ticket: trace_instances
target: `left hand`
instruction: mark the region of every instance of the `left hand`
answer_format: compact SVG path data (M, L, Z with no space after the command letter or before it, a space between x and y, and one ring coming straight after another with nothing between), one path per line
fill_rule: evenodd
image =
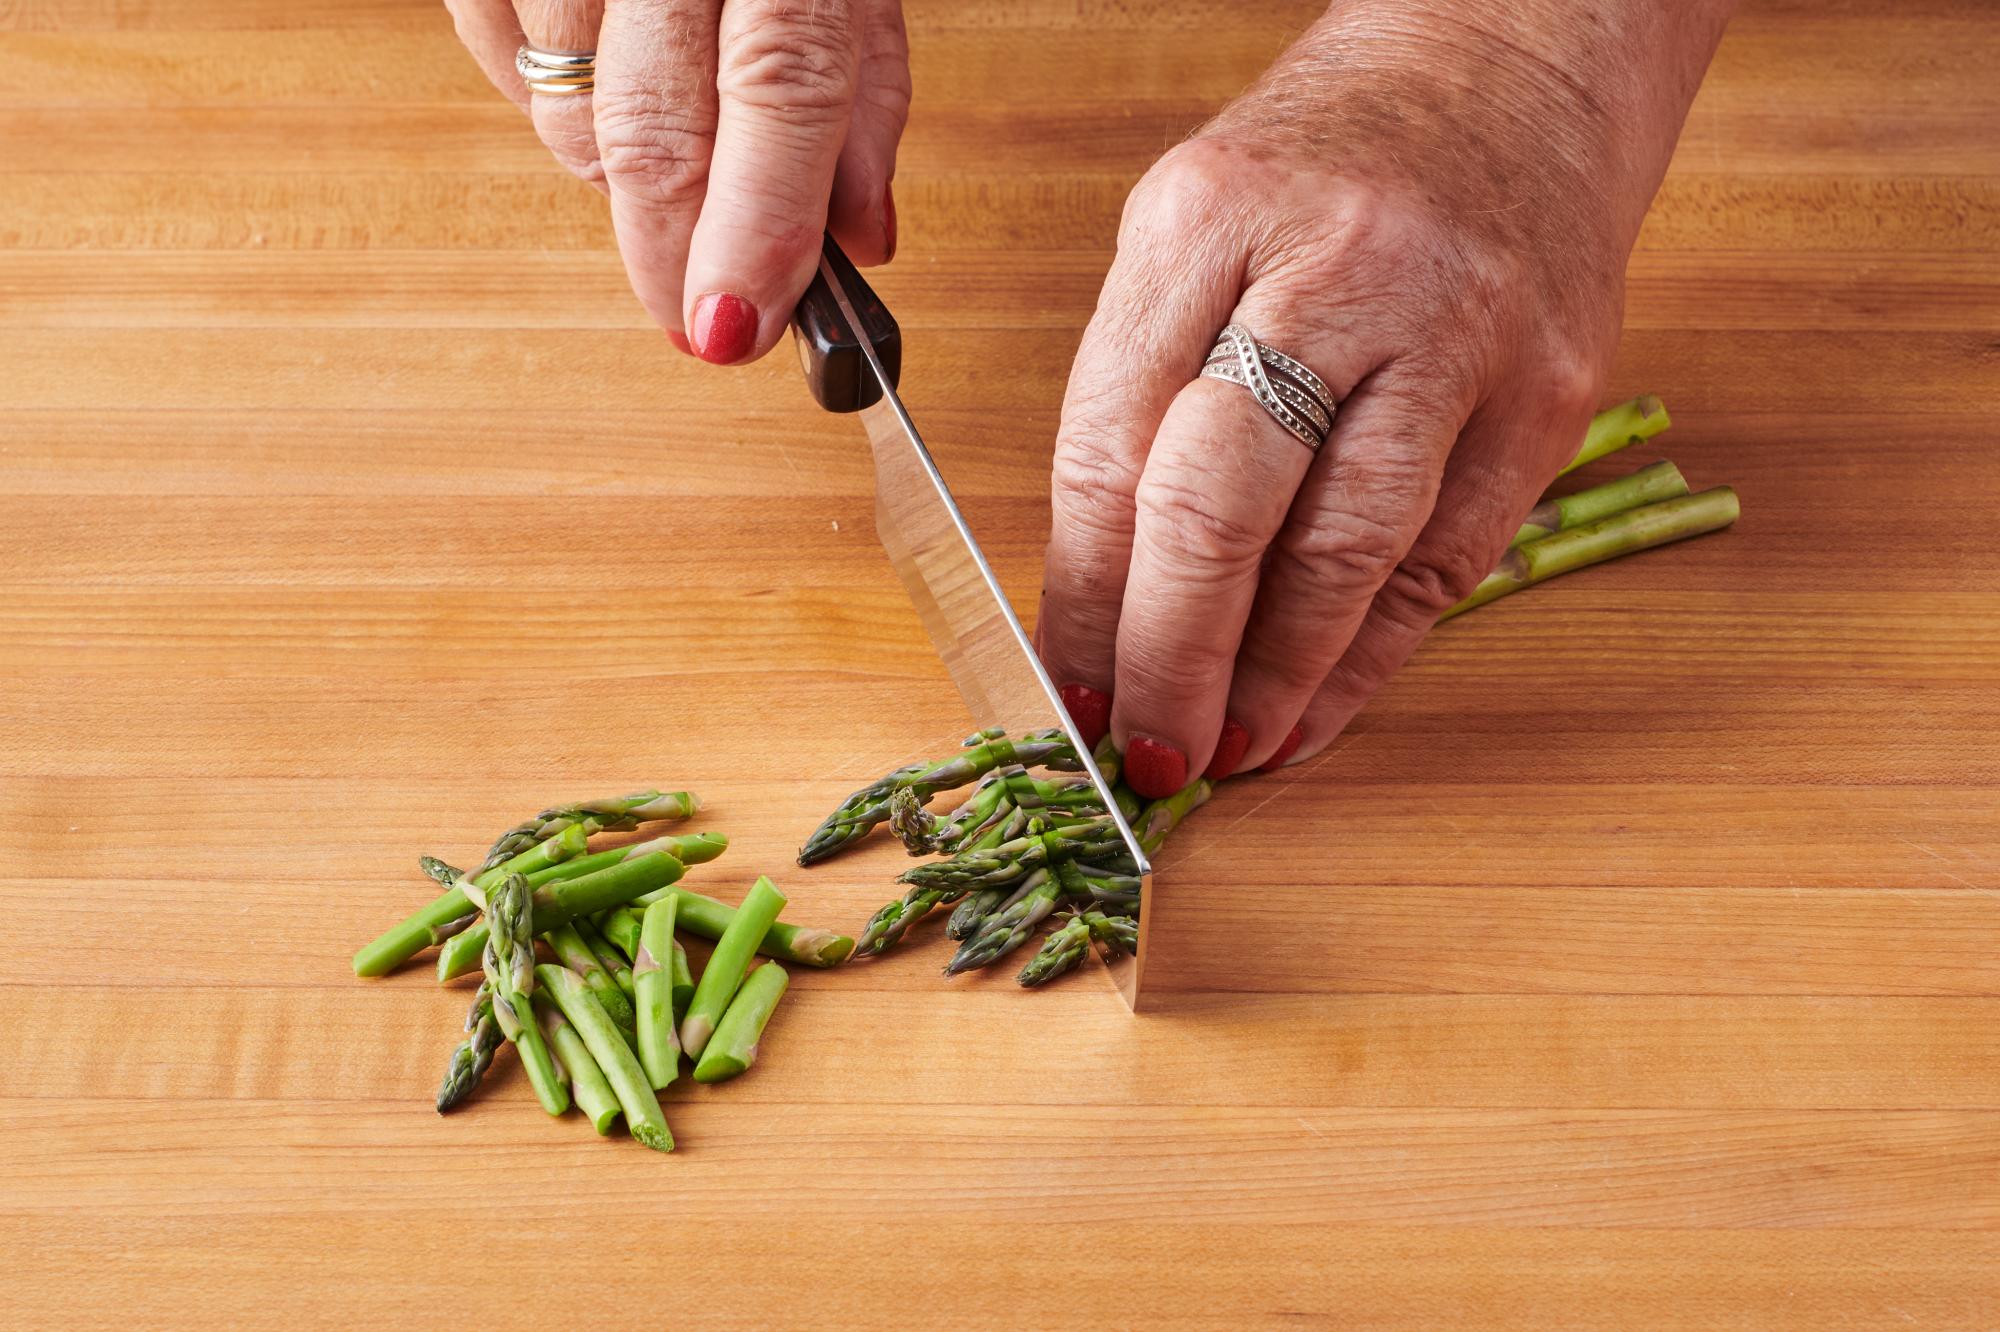
M1728 7L1722 0L1428 4L1412 0L1358 0L1337 6L1252 89L1152 169L1127 202L1116 259L1072 369L1054 463L1053 520L1038 633L1043 658L1082 727L1113 732L1132 788L1148 798L1169 794L1206 769L1211 777L1310 756L1328 744L1411 653L1439 615L1490 573L1530 506L1576 449L1603 386L1621 322L1623 266ZM1196 377L1223 324L1235 322L1318 373L1340 404L1330 436L1316 454L1279 426L1241 386Z

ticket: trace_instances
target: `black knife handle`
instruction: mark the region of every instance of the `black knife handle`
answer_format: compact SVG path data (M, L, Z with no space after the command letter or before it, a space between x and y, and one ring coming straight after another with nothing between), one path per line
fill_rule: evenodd
M859 343L836 302L823 273L817 271L793 314L791 325L799 357L808 385L820 406L831 412L851 414L880 400L880 387L868 369ZM823 237L823 256L840 281L892 386L899 382L901 345L898 322L829 234Z

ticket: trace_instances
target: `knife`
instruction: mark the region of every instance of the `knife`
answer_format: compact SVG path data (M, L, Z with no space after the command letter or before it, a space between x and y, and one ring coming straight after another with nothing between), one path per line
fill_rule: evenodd
M822 409L859 415L871 445L876 474L877 535L978 727L1004 727L1010 735L1055 726L1067 736L1139 870L1142 904L1151 891L1151 864L1046 670L897 392L901 366L901 333L894 317L829 235L824 238L818 271L794 313L792 331L808 385ZM1146 913L1141 909L1138 950L1128 965L1112 968L1121 996L1136 1009L1146 956Z

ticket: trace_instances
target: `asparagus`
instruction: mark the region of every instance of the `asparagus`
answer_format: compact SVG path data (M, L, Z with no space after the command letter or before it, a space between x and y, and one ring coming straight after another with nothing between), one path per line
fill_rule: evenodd
M1154 801L1143 809L1132 827L1141 848L1149 857L1159 849L1166 837L1186 815L1206 802L1213 793L1213 784L1205 778L1198 778L1188 786L1170 796Z
M962 941L975 935L985 919L1004 905L1015 893L1006 886L979 890L961 900L947 922L946 937L953 940Z
M650 821L683 820L692 816L700 807L699 797L690 792L664 792L652 790L624 796L606 798L548 809L507 831L493 844L480 868L480 873L538 843L574 827L582 827L586 835L633 828Z
M655 837L610 850L583 855L527 876L532 887L560 879L580 877L628 860L659 852L669 853L686 865L705 863L719 857L728 846L728 838L721 833L704 832Z
M440 945L471 927L478 920L478 912L469 910L463 915L442 924L428 927L427 932L429 944L433 946Z
M426 876L443 887L448 889L454 885L459 878L464 877L464 872L435 857L424 855L419 857L419 867Z
M822 928L804 927L777 920L772 924L755 951L778 960L821 969L837 966L855 950L855 940ZM632 900L635 906L648 906L669 892L678 899L677 930L718 941L727 931L738 909L677 885L669 889L643 895Z
M558 1067L565 1071L570 1084L573 1103L581 1110L600 1136L607 1135L620 1113L619 1103L609 1084L579 1035L546 993L538 992L532 996L533 1010L540 1022L546 1043Z
M673 944L670 966L670 979L674 1020L677 1028L687 1009L696 988L685 947L676 939Z
M627 959L636 963L640 942L643 908L626 906L610 909L594 919L606 940L621 951Z
M768 877L759 877L716 945L698 982L680 1029L682 1049L692 1058L698 1059L742 980L752 955L787 901Z
M890 802L896 791L908 789L919 802L926 802L939 792L960 787L999 767L1012 764L1075 768L1078 763L1067 739L1056 729L1033 732L1011 741L997 728L974 733L963 744L961 753L937 762L913 764L896 770L851 794L815 831L797 856L800 866L818 863L848 846L891 815Z
M1118 956L1135 954L1138 946L1138 920L1134 917L1109 915L1093 910L1083 913L1092 939L1108 961Z
M580 878L547 882L533 890L534 926L536 933L545 933L578 918L591 916L665 887L677 881L684 869L682 862L662 851L619 863ZM476 941L483 950L485 925L476 925L446 942L438 958L438 980L444 982L475 969L479 952L471 947Z
M900 876L901 881L922 888L958 889L963 892L985 887L1013 885L1042 867L1070 859L1090 860L1123 852L1125 844L1110 820L1106 817L1073 826L1057 827L1023 836L987 850L970 851L949 859L913 867Z
M1661 461L1605 484L1559 498L1543 500L1532 509L1511 543L1513 547L1641 506L1687 495L1690 488L1672 462Z
M628 960L612 946L588 919L573 921L573 927L586 945L628 1000L632 999L634 992L633 972Z
M693 1071L695 1082L712 1083L732 1078L746 1071L756 1060L760 1037L789 981L788 974L777 963L766 963L751 971L730 1002Z
M488 894L493 927L482 960L494 1015L504 1035L514 1044L530 1082L545 1111L560 1116L569 1106L569 1092L560 1082L529 1005L534 983L534 954L530 915L530 890L523 876L511 875Z
M1630 445L1657 436L1672 424L1663 403L1656 395L1645 395L1598 413L1591 421L1581 448L1559 475L1564 475Z
M1499 569L1485 579L1471 595L1442 613L1440 622L1547 579L1617 557L1728 527L1740 512L1737 496L1730 487L1718 487L1692 495L1636 508L1510 549Z
M584 853L587 838L581 829L573 827L473 877L459 879L454 887L407 917L360 950L352 961L357 976L380 976L431 944L430 929L460 918L475 906L474 892L484 890L511 873L526 874Z
M573 925L569 924L543 934L560 962L580 979L629 1042L636 1037L636 1017L632 1005Z
M470 1035L452 1052L446 1074L436 1095L435 1104L439 1114L447 1113L461 1103L481 1081L503 1039L503 1035L495 1016L489 987L481 986L467 1015L466 1028Z
M1057 867L1056 873L1065 894L1104 912L1129 915L1138 912L1142 885L1138 875L1074 862L1067 862Z
M1019 984L1030 987L1044 984L1076 968L1088 953L1091 930L1079 911L1069 916L1064 923L1046 937L1041 948L1023 967L1018 976Z
M911 888L902 897L879 908L865 925L855 950L866 956L879 955L900 940L909 927L928 914L947 897L947 890L940 888Z
M645 909L640 940L632 969L635 985L638 1055L653 1089L667 1088L678 1076L680 1052L672 996L671 960L677 899L670 897Z
M674 1141L642 1067L609 1018L580 979L563 967L544 964L535 968L536 981L551 996L578 1035L617 1098L632 1136L643 1144L658 1151L672 1151Z
M1035 870L1028 880L1028 891L988 920L978 934L964 943L943 970L947 977L988 965L1016 949L1031 936L1036 925L1048 916L1058 902L1061 892L1058 879L1049 869Z

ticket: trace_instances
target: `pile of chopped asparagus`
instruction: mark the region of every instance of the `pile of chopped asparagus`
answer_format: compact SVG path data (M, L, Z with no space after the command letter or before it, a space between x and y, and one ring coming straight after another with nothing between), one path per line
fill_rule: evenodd
M713 860L727 848L727 837L713 833L662 836L592 853L588 839L658 821L689 819L701 806L693 793L654 791L549 809L505 833L470 874L429 856L418 862L426 875L447 890L355 954L356 974L379 977L434 945L440 982L478 971L482 977L435 1101L440 1114L463 1103L483 1079L502 1044L512 1044L537 1099L551 1116L578 1107L599 1135L607 1135L622 1114L631 1137L654 1150L671 1151L675 1145L656 1094L678 1079L684 1052L699 1084L733 1079L756 1062L760 1038L790 979L780 961L820 968L838 966L855 948L850 938L777 920L787 901L768 878L759 878L737 908L678 886L686 867ZM716 941L697 979L678 932ZM758 953L775 960L752 967Z
M1060 730L1040 731L1010 740L998 729L973 734L954 756L897 769L849 796L808 839L797 860L806 867L849 848L885 822L913 855L941 854L949 858L912 868L899 877L906 890L871 916L858 940L858 955L879 956L936 908L955 904L944 933L960 945L944 969L946 977L992 965L1023 947L1045 920L1056 924L1017 975L1023 986L1038 986L1075 969L1094 946L1107 962L1136 952L1140 898L1138 871L1088 777L1060 779L1083 768ZM1663 460L1617 480L1536 505L1496 570L1439 619L1448 619L1553 577L1631 553L1725 528L1739 516L1737 496L1726 486L1693 494L1675 464ZM1206 778L1147 806L1118 781L1120 757L1107 738L1094 756L1149 860L1184 817L1209 798L1213 785ZM1659 398L1646 395L1598 414L1564 474L1664 431L1671 421ZM937 795L970 785L972 789L951 813L941 818L926 808Z

